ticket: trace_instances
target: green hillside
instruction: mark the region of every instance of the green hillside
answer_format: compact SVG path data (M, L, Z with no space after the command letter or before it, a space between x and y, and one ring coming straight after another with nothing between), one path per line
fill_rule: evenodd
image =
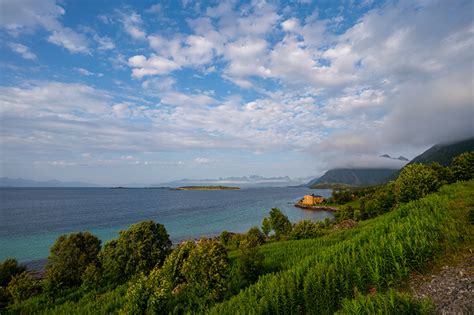
M438 144L432 147L418 156L411 160L409 164L416 163L425 164L429 164L435 162L439 163L444 166L449 165L454 157L462 153L470 151L474 151L474 138L448 144Z
M352 186L362 186L375 185L384 183L387 178L394 174L397 170L393 169L379 168L357 168L359 169L345 168L328 170L323 176L318 179L312 181L307 185L314 188L322 188L326 184L342 184Z

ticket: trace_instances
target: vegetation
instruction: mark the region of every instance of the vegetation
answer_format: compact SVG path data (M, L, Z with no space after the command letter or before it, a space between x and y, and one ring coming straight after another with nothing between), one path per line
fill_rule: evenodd
M451 166L413 164L406 167L395 181L379 186L335 191L329 202L342 204L335 221L314 222L306 220L292 224L279 209L273 207L262 223L262 231L255 226L242 235L223 231L218 239L205 239L181 243L173 249L164 225L151 221L135 224L101 248L100 241L88 232L60 236L52 247L45 279L36 280L12 259L0 263L0 306L6 308L2 313L62 314L66 313L109 314L175 314L198 313L223 314L284 314L293 313L316 314L422 314L432 312L432 306L427 301L415 301L408 295L397 292L412 272L423 272L429 269L434 260L463 242L473 243L474 232L472 228L474 203L473 152L455 158Z

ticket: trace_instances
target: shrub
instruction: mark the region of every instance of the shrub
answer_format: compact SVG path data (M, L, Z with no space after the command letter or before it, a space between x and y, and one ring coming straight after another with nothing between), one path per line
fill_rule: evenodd
M435 172L428 166L414 163L408 165L404 168L395 182L395 186L394 186L397 199L400 202L408 202L412 200L416 200L421 198L432 192L436 191L439 187L439 183Z
M466 181L474 178L474 151L469 151L471 152L466 152L459 155L454 158L449 168L452 171L453 181Z
M26 267L17 264L19 263L14 259L12 258L8 258L1 263L0 264L0 286L6 287L12 278L14 276L26 270Z
M156 266L161 266L171 247L171 242L164 226L158 223L151 221L144 221L130 226L130 228L124 231L120 231L119 238L106 243L100 254L100 260L102 267L104 279L108 282L114 284L119 284L124 282L131 278L132 276L141 272L147 274Z
M33 279L33 277L27 272L25 271L21 273L14 276L11 280L7 287L8 292L12 297L14 302L18 303L31 297L39 293L40 289L40 286L37 280Z
M294 239L304 239L315 238L320 236L323 235L322 228L322 224L308 220L303 220L293 225L291 236Z
M264 236L268 237L270 232L271 232L272 228L270 218L266 217L265 217L262 222L262 232L266 235Z
M98 254L100 250L100 240L95 236L88 232L81 232L72 234L60 236L53 245L50 250L50 254L46 268L47 286L48 291L52 293L65 288L79 286L83 282L81 278L87 267L91 264L97 264L98 260Z
M245 240L241 242L239 248L238 271L240 277L243 281L244 285L256 281L263 270L263 266L264 256L259 252L259 244Z
M252 246L254 247L260 245L262 245L265 241L265 237L263 233L256 227L253 227L249 229L245 236L245 240ZM241 245L240 243L239 246Z
M225 230L221 232L219 239L224 246L230 245L229 244L230 239L231 241L232 234L229 232Z

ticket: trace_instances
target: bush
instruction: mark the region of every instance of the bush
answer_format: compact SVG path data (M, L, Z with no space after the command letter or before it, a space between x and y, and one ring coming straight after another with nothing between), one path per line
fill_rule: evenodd
M26 267L17 264L19 263L13 258L9 258L0 263L0 286L5 287L6 287L11 280L13 276L14 276L26 270Z
M241 242L239 248L238 271L240 277L243 281L244 285L252 283L257 280L259 276L263 270L263 266L264 256L260 253L259 249L259 245L251 242L247 240Z
M40 291L40 286L37 280L33 279L33 277L27 272L25 271L19 274L18 274L13 277L8 285L7 289L12 298L15 303L18 303L31 297L39 293Z
M158 223L151 221L144 221L130 226L129 230L120 231L118 239L107 242L99 255L103 272L103 276L106 282L114 284L119 284L124 282L131 278L132 276L141 272L147 274L156 266L161 266L171 247L171 242L164 226Z
M323 235L322 228L322 224L320 223L314 222L310 220L303 220L293 225L291 236L292 239L304 239L315 238L320 236Z
M225 246L228 246L231 239L232 235L231 233L225 230L221 232L219 239L221 243Z
M449 168L452 171L453 181L466 181L474 178L474 151L466 152L459 155L454 158Z
M400 202L408 202L412 200L416 200L421 198L432 192L435 192L440 186L435 171L428 166L414 163L408 165L404 168L395 182L395 186L394 186L397 199Z
M256 227L253 227L249 229L245 236L245 240L253 247L261 245L265 242L265 237L263 233ZM240 243L239 246L241 245Z
M262 231L266 237L268 237L270 232L271 232L272 228L270 218L266 217L265 217L262 222Z
M87 267L91 264L97 264L98 260L98 254L100 250L100 240L95 236L88 232L80 232L73 234L60 236L53 245L50 250L50 254L46 268L47 288L50 293L54 293L58 290L70 287L75 287L81 285L82 281L81 277L84 273Z

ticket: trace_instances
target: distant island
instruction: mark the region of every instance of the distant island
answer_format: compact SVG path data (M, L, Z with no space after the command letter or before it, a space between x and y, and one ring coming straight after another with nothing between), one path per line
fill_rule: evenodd
M176 190L238 190L241 188L237 187L225 186L217 185L219 186L184 186L176 188Z

